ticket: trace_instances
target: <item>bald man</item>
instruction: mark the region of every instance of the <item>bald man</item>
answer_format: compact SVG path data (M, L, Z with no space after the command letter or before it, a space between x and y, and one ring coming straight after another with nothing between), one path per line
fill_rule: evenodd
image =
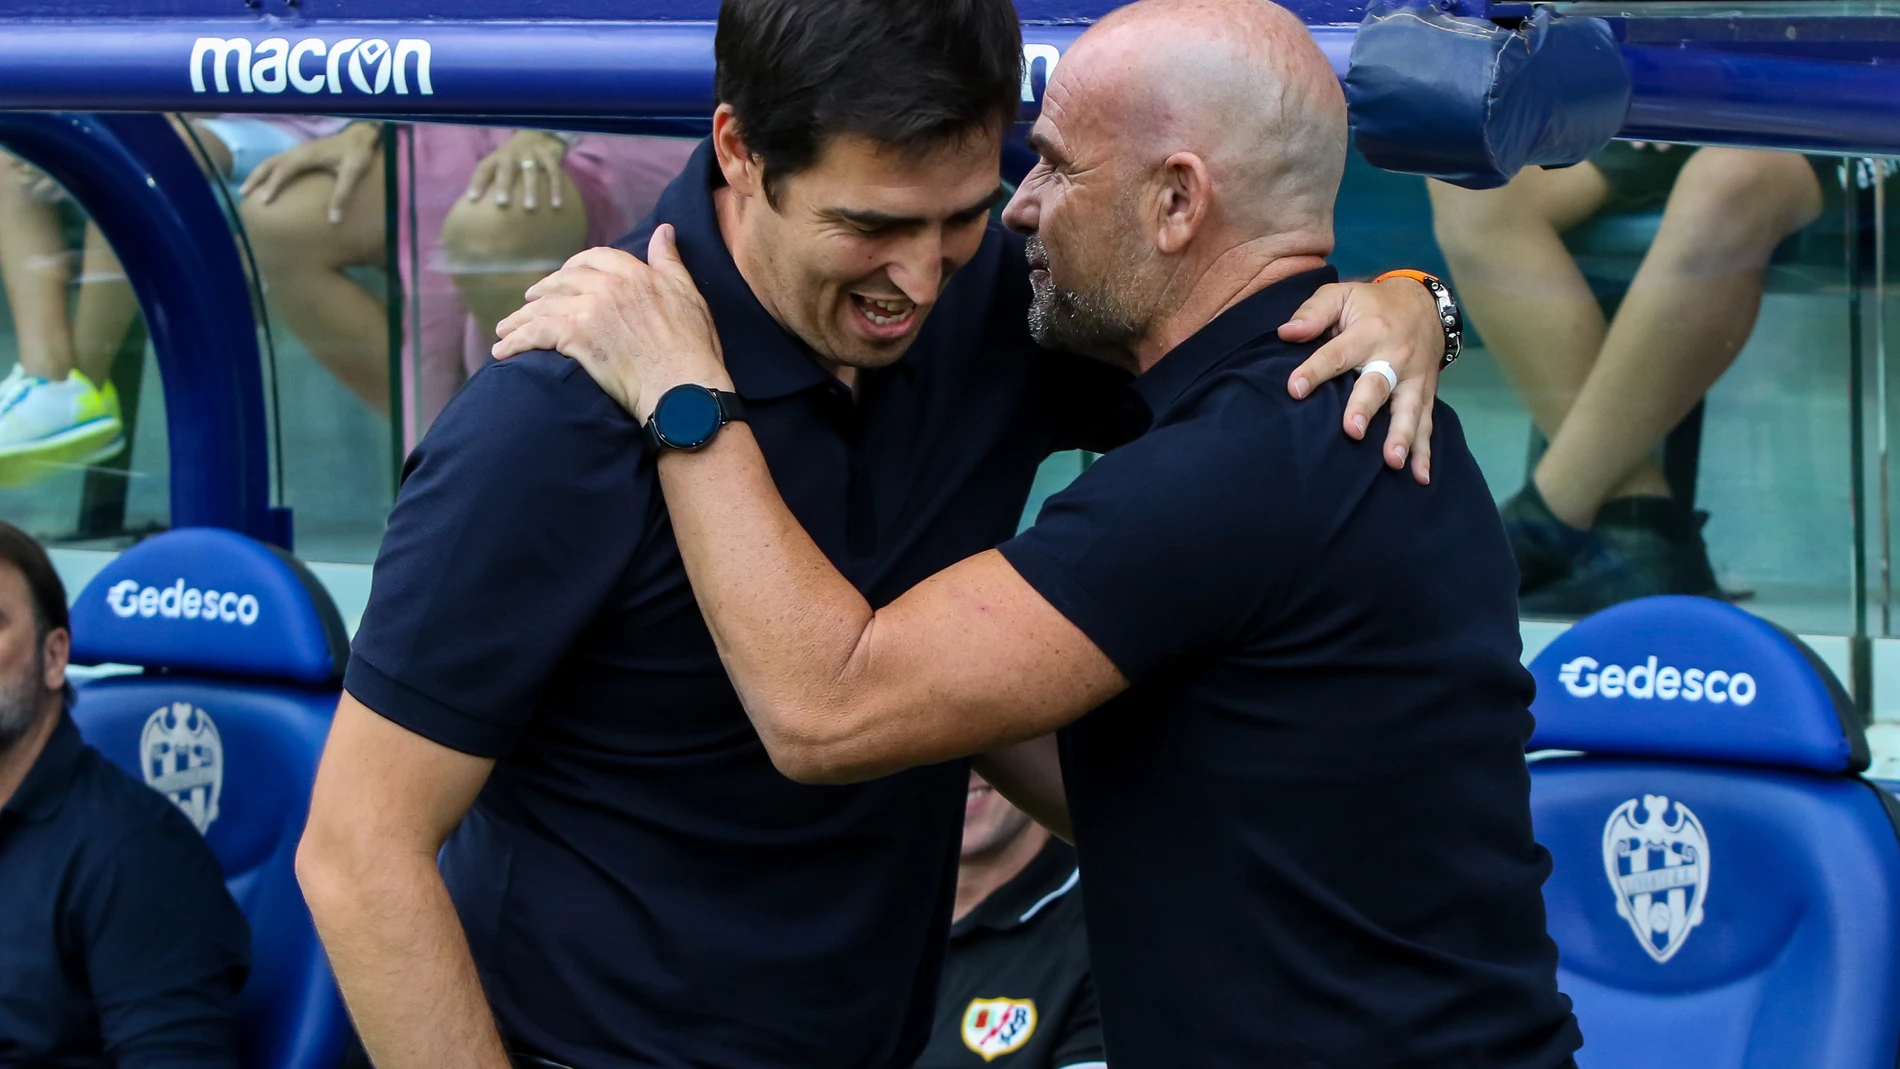
M1336 433L1351 387L1330 382L1301 404L1283 386L1311 345L1281 341L1275 327L1329 280L1333 203L1346 152L1345 105L1336 79L1299 20L1263 0L1144 0L1087 31L1056 71L1030 141L1041 157L1004 217L1029 241L1036 340L1092 355L1138 375L1124 399L1129 437L1047 504L1033 528L875 607L833 566L783 503L750 428L733 421L696 451L663 450L656 465L681 554L722 659L775 764L798 781L841 784L1023 743L1059 729L1066 797L1052 788L1055 753L1023 745L985 775L1077 845L1109 1062L1118 1069L1424 1066L1541 1069L1570 1065L1580 1034L1557 983L1540 890L1551 863L1532 837L1525 761L1532 682L1519 664L1514 566L1489 495L1452 412L1437 405L1431 484L1386 469L1375 446ZM565 347L640 420L730 386L709 317L662 227L643 266L599 298L584 279L544 282L560 315L585 314L604 341ZM560 342L558 317L529 305L502 349ZM1409 549L1394 554L1379 535L1403 530Z

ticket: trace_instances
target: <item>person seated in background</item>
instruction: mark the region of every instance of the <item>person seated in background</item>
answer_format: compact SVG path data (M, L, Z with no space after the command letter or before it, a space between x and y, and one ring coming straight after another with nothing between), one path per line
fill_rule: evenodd
M1100 1022L1090 971L1075 850L1024 814L973 770L966 802L953 922L931 1039L915 1069L970 1069L994 1063L999 1069L1105 1069Z
M497 321L520 305L523 290L580 250L618 238L651 209L661 190L683 166L694 144L686 140L423 124L406 128L405 161L399 185L411 203L398 213L402 249L415 248L411 217L422 247L397 257L418 338L409 338L403 367L413 369L418 381L405 384L406 437L412 442L471 373L487 361ZM384 267L387 255L381 124L360 121L267 161L245 182L241 214L258 258L271 310L350 391L377 413L390 408L389 322L382 300L346 274L347 268Z
M1702 518L1672 496L1655 450L1736 358L1751 333L1762 299L1766 266L1779 243L1817 218L1822 209L1822 187L1808 159L1793 153L1616 142L1585 163L1558 170L1527 169L1501 189L1477 191L1429 181L1436 233L1471 321L1516 387L1550 445L1520 491L1501 507L1521 572L1521 608L1530 614L1579 615L1651 593L1717 595L1717 583L1700 530ZM1606 323L1600 304L1560 236L1600 212L1645 209L1662 205L1661 225L1613 319Z
M146 1067L237 1067L233 1004L249 970L249 929L225 886L219 864L188 818L168 799L133 779L84 742L66 709L74 697L65 675L71 640L64 589L44 549L22 530L0 521L0 1066L142 1069Z
M6 290L18 345L18 363L0 384L0 486L24 484L64 466L84 466L108 460L125 449L124 416L109 375L139 311L132 287L110 244L59 185L39 169L0 151L0 282ZM228 184L243 182L260 161L334 125L336 121L301 117L207 116L170 117L175 128L203 153L200 161L207 171ZM79 246L77 302L70 300L75 245Z

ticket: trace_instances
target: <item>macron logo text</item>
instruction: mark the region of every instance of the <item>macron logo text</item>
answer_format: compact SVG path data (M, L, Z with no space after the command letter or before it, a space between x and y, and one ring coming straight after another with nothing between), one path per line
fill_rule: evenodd
M423 39L399 39L393 46L384 39L349 38L332 43L312 36L292 44L287 38L273 37L254 43L247 38L199 37L194 44L188 69L193 92L280 94L288 89L304 94L342 94L346 84L362 94L377 95L393 88L396 95L411 94L410 71L414 71L414 91L420 95L433 95L430 42Z

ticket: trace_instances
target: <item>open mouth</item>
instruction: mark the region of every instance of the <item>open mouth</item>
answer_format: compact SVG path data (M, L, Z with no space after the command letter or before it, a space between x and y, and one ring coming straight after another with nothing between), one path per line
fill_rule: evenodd
M916 303L905 298L874 298L859 294L852 294L852 304L862 320L873 329L874 334L887 335L901 334L907 330L916 316L918 307Z

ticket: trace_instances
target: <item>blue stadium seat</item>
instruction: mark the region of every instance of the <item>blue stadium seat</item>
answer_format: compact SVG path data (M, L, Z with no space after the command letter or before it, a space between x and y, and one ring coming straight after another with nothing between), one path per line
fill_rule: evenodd
M175 530L146 540L123 554L85 586L71 611L76 663L135 665L144 672L99 678L81 687L73 715L84 737L109 759L172 798L203 833L224 868L228 887L252 927L253 968L238 1003L241 1052L247 1069L333 1069L348 1028L340 998L294 876L294 855L347 654L347 639L336 608L305 567L286 554L233 532L201 528Z
M1830 671L1794 637L1731 605L1700 598L1656 597L1623 604L1579 622L1535 658L1537 728L1531 765L1535 832L1555 862L1545 893L1552 934L1561 950L1560 985L1573 998L1585 1038L1581 1069L1781 1069L1893 1069L1900 1047L1900 836L1895 798L1859 776L1869 760L1858 714Z

